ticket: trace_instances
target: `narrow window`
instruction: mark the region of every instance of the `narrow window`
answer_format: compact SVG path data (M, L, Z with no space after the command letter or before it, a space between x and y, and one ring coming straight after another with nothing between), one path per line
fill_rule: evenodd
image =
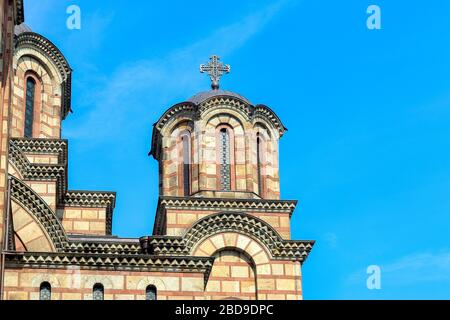
M263 184L262 167L263 163L262 158L263 152L262 148L263 146L263 142L258 132L257 139L257 165L258 185L258 192L261 197L262 197L263 191Z
M146 289L146 300L157 300L157 290L155 286L151 285L148 285Z
M190 166L190 158L191 154L190 141L190 135L185 133L182 137L182 141L183 171L183 186L184 196L189 196L190 194L191 177Z
M102 284L97 283L97 284L94 285L93 290L93 300L104 300L104 288Z
M26 91L26 96L25 119L25 125L24 136L27 138L31 138L33 134L34 109L35 93L36 84L33 78L29 77L27 78Z
M230 149L230 135L227 129L224 128L220 130L219 152L220 158L219 157L220 164L219 162L220 168L220 184L221 190L227 191L231 190L231 172Z
M51 300L51 287L50 283L46 282L42 282L40 286L40 292L39 299L42 300Z

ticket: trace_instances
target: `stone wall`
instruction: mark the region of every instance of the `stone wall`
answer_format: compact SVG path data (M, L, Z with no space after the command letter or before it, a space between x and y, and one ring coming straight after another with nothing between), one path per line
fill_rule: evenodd
M11 110L11 103L12 99L11 94L12 81L13 77L12 60L14 29L16 20L15 9L15 1L0 0L0 42L2 45L0 49L0 122L0 206L0 247L3 246L4 222L4 215L6 199L8 162L7 160L9 132L9 117Z
M60 138L61 132L61 89L57 75L57 71L49 59L36 50L25 48L20 50L15 54L16 64L16 70L14 80L13 115L12 116L12 137L24 137L25 112L26 94L26 82L28 77L32 77L36 83L34 102L34 111L33 134L33 138Z
M211 197L279 199L280 195L279 183L278 144L279 137L275 130L270 130L259 123L251 123L225 105L222 108L208 114L202 119L192 121L181 118L176 122L167 125L162 131L162 155L160 161L160 173L161 195L168 196L185 196L183 188L183 164L181 134L190 133L191 159L190 167L191 179L191 190L190 195ZM218 156L218 131L223 127L227 127L230 133L230 140L231 192L221 192L220 187L220 162ZM257 136L261 139L263 153L259 163L260 169L258 172L257 147ZM261 173L262 187L258 186L259 180L257 172Z
M216 252L214 264L205 291L205 298L215 300L227 299L232 298L246 300L256 300L256 278L255 269L251 260L243 253L237 251L224 249L226 250Z
M204 238L192 251L192 256L215 256L215 261L205 287L204 273L186 272L147 272L92 270L85 270L75 266L58 269L31 269L27 268L19 269L9 268L6 273L6 298L11 300L22 299L39 299L39 288L42 282L50 282L52 289L52 299L59 300L73 299L91 300L93 287L97 283L104 285L105 299L134 300L144 300L146 287L153 284L157 289L158 300L175 299L196 299L200 300L219 299L299 300L303 298L301 282L301 262L273 260L263 245L251 237L235 232L224 232Z
M72 234L100 235L106 235L106 208L94 208L72 207L65 207L63 211L63 215L62 222L64 228L67 233Z
M93 286L98 283L104 285L104 300L144 300L147 286L154 285L157 289L157 300L172 300L183 299L190 300L204 298L204 278L202 273L150 272L102 271L81 270L75 266L64 270L56 269L50 273L45 269L7 269L5 280L5 299L10 300L39 300L39 289L42 282L50 282L52 294L52 300L92 300Z
M40 224L25 208L13 201L12 204L13 222L15 237L15 246L17 251L22 252L28 251L35 252L51 252L55 250L50 239Z
M211 236L205 239L194 249L193 254L197 256L219 256L218 260L214 262L211 278L212 284L208 284L206 297L215 298L231 298L250 299L255 298L265 300L299 300L303 298L301 282L301 267L300 262L292 261L281 261L273 260L263 245L253 238L242 234L231 232L226 232ZM257 289L253 295L253 284ZM233 265L246 268L233 268ZM253 282L253 274L256 279Z

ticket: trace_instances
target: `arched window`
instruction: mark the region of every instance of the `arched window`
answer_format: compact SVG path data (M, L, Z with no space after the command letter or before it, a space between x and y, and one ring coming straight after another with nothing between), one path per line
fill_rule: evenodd
M225 128L221 128L219 134L219 149L220 183L220 189L224 191L231 191L231 173L230 140L230 136L229 129Z
M42 282L40 286L40 290L39 299L42 300L51 300L51 287L50 283L46 282Z
M94 285L93 290L93 300L104 300L104 286L102 284L98 283Z
M190 165L191 161L191 151L190 132L186 131L181 135L182 149L182 154L183 168L182 166L183 174L183 192L184 196L189 196L191 192L191 169Z
M146 289L146 300L157 300L157 288L153 285L148 285Z
M257 166L258 186L258 192L261 197L263 196L264 187L263 182L264 184L263 173L263 167L264 141L258 132L257 137Z
M34 102L35 104L35 94L36 84L35 80L31 77L28 77L26 83L26 96L25 117L24 136L30 139L33 135L34 109L35 107Z

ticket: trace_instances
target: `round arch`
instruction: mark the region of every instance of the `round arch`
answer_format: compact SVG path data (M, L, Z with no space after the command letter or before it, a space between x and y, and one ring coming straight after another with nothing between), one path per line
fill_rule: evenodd
M137 290L145 290L149 285L156 287L157 290L160 291L165 291L166 289L166 285L164 281L162 279L150 277L145 277L139 281L136 287Z
M188 251L193 253L194 248L206 238L219 233L230 232L235 232L249 237L253 239L257 239L266 250L269 256L273 256L273 251L282 246L283 239L275 229L268 223L250 214L239 212L220 212L218 213L209 215L200 219L187 230L183 237Z
M11 183L11 197L13 201L17 202L20 206L28 211L35 220L39 222L40 229L44 230L49 240L55 251L60 252L64 250L68 243L67 237L63 228L59 220L53 211L41 197L25 183L10 175Z
M34 288L39 289L40 285L44 282L48 282L51 286L53 288L60 288L61 284L58 278L54 275L47 273L39 273L32 278L31 283L33 287Z
M239 113L230 109L222 108L220 109L212 110L206 114L202 115L203 119L204 128L207 130L214 130L217 126L227 124L232 127L237 135L241 135L245 134L246 128L245 124L249 122Z
M206 293L215 299L246 299L257 300L260 287L257 279L262 275L271 275L270 255L265 247L257 240L250 236L235 232L222 232L204 238L193 250L193 256L214 256L215 260L205 290Z
M15 236L16 245L19 244L15 249L19 251L40 252L55 252L56 250L49 236L47 231L36 218L30 213L28 209L14 199L12 199L11 204L13 215L14 236Z
M114 287L114 283L107 277L109 276L96 275L98 276L85 275L83 280L83 288L89 289L93 288L95 284L99 284L103 285L104 289L115 289Z

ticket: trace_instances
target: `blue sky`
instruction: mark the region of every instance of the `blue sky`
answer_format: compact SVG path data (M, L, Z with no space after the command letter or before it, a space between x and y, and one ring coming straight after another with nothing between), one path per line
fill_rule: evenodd
M149 156L152 125L168 107L210 87L209 80L198 72L199 64L207 61L210 54L217 54L232 67L232 73L222 79L221 87L243 94L253 102L267 104L277 113L289 130L280 142L281 190L283 199L299 199L299 204L292 219L292 238L297 239L316 239L317 243L303 269L305 299L442 299L450 296L450 1L384 1L380 0L326 1L320 0L188 1L25 0L26 20L33 30L51 39L63 52L73 68L73 114L63 123L63 137L69 139L69 183L71 189L118 191L113 233L127 238L151 234L158 193L157 163ZM82 30L66 29L66 8L72 4L80 5L82 15ZM382 11L382 30L368 30L366 8L372 4L379 5ZM382 290L367 290L366 285L366 267L380 265Z

